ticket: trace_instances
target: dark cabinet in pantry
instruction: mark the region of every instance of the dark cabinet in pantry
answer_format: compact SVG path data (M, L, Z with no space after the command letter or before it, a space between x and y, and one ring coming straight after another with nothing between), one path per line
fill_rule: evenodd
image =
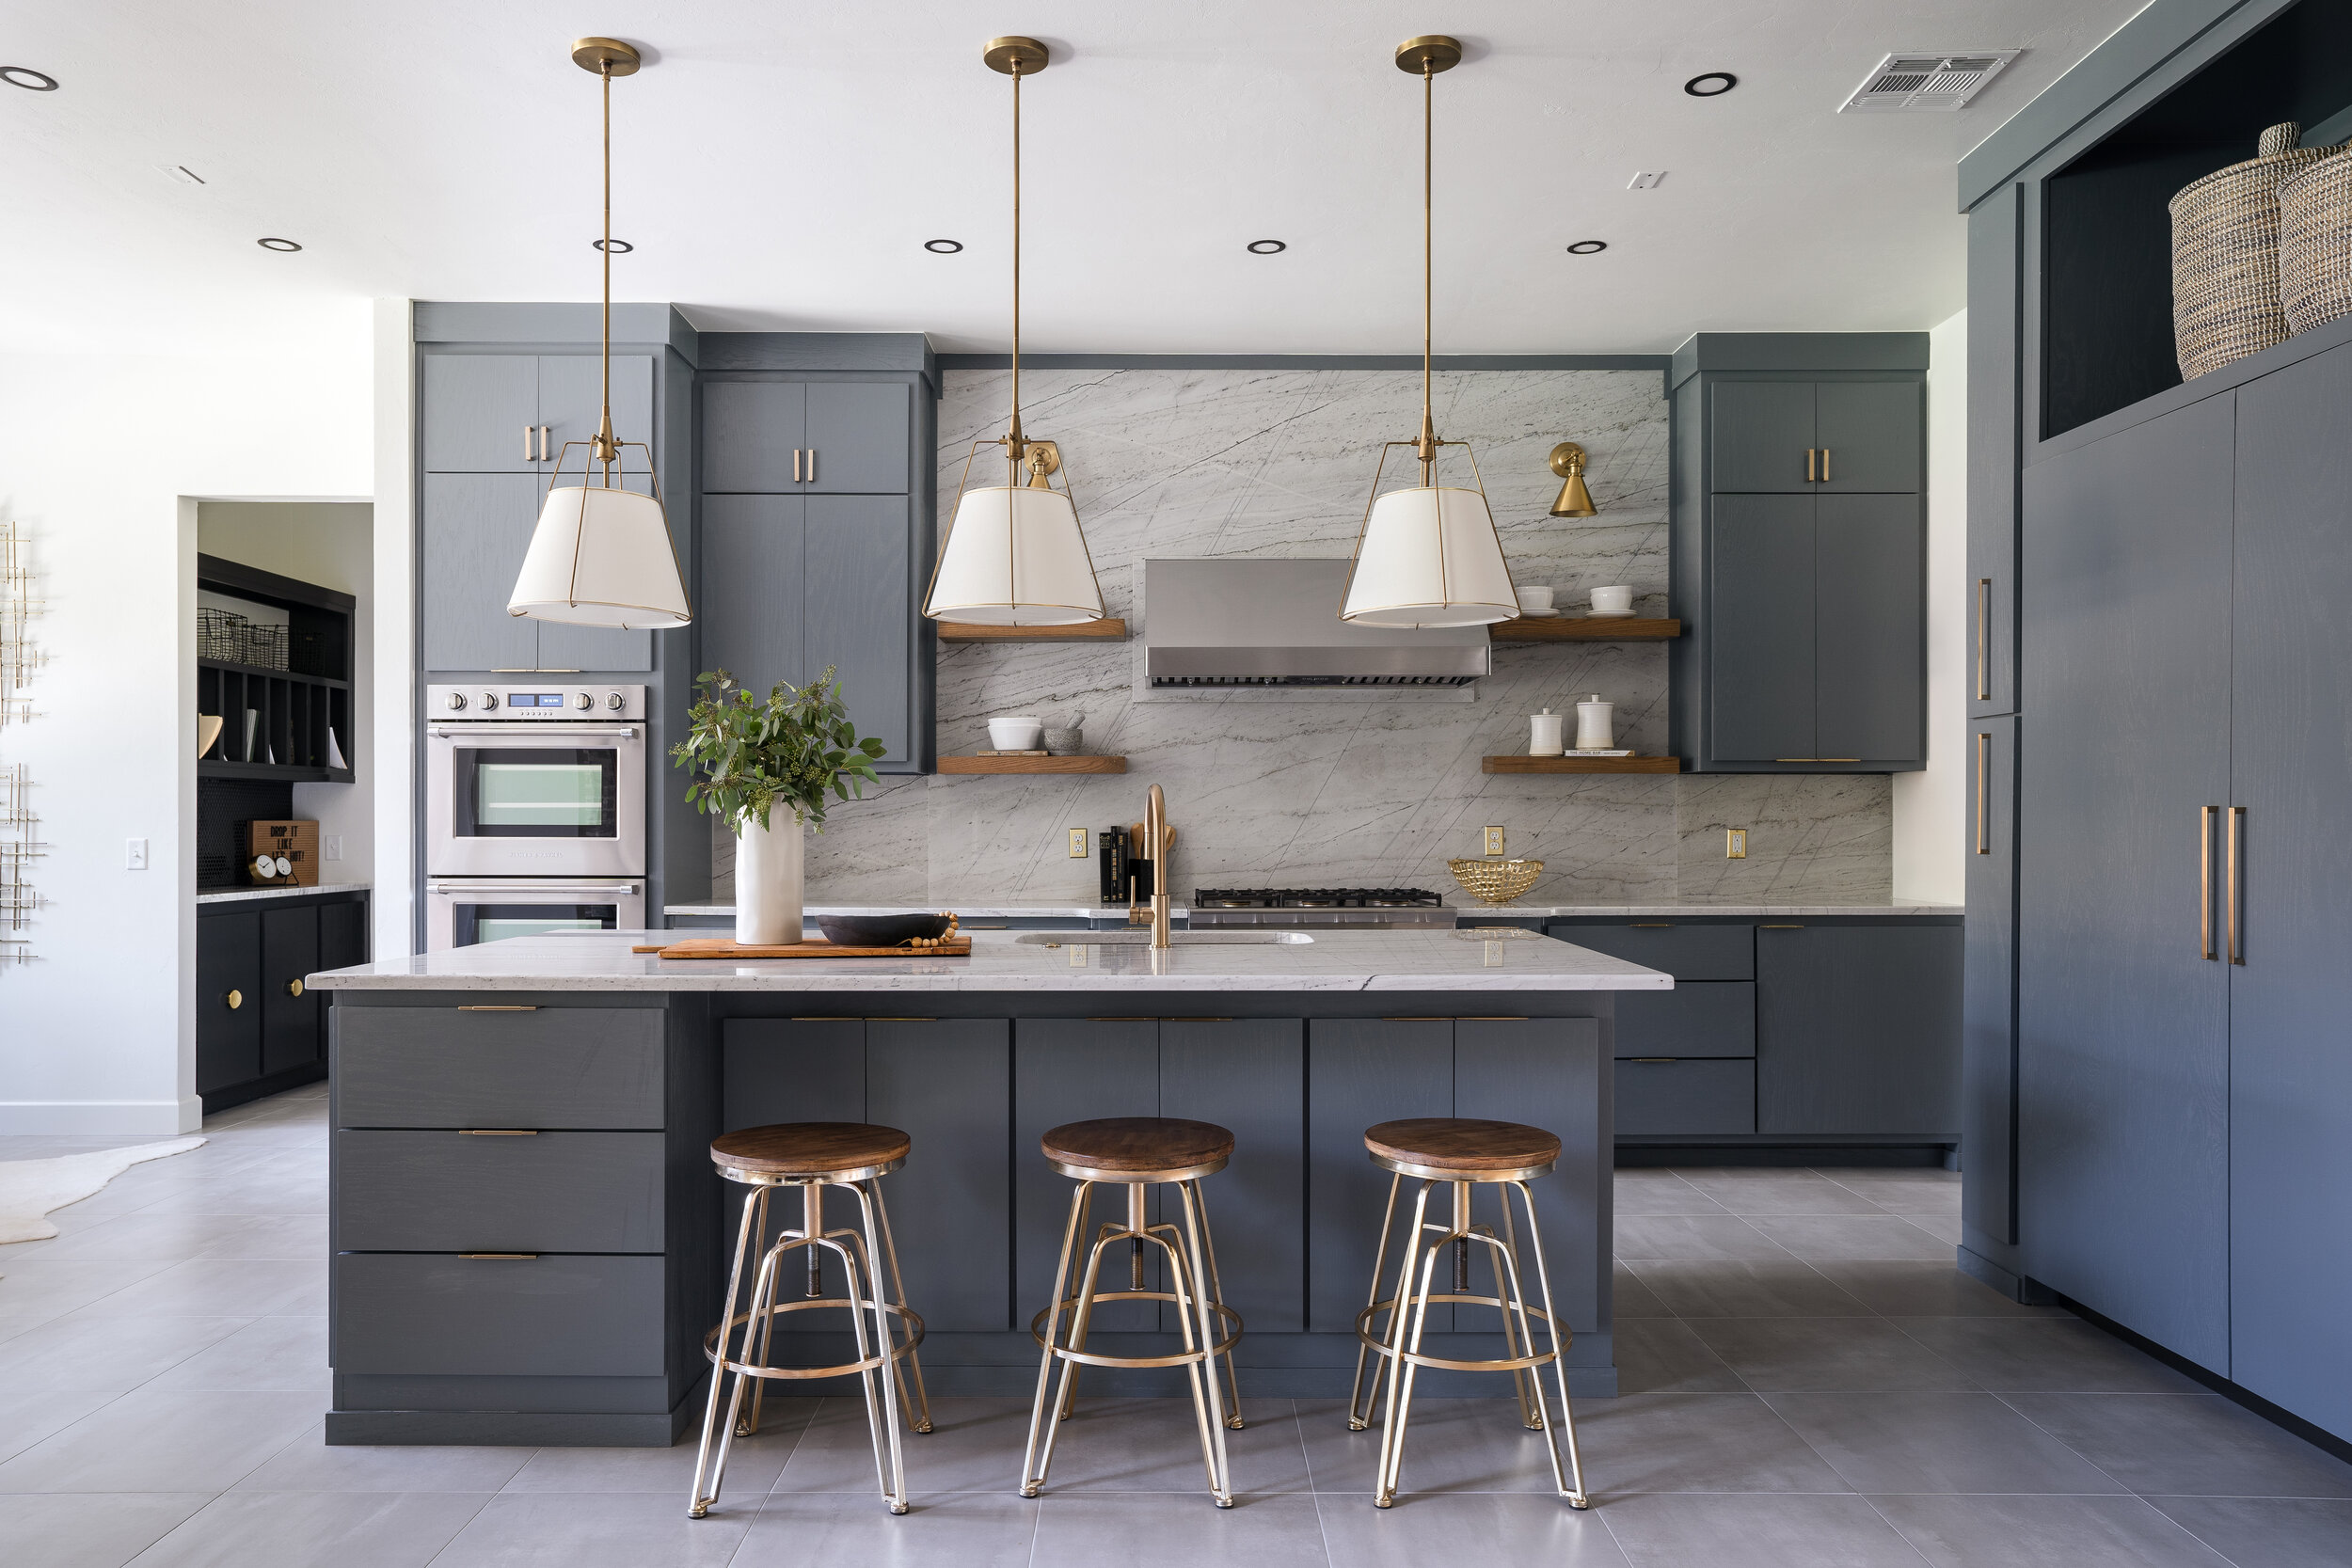
M325 995L310 989L307 978L317 972L366 962L366 895L327 891L200 906L197 926L196 1088L209 1113L324 1076L326 1057Z

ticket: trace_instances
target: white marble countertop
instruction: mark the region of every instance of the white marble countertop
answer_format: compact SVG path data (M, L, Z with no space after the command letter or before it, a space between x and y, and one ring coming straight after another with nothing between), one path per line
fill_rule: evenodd
M1547 991L1671 990L1668 974L1550 939L1484 940L1457 931L1318 931L1311 943L1184 943L1161 951L1143 944L1019 942L1011 934L981 933L967 957L746 960L670 960L629 951L634 944L675 939L675 932L547 933L313 974L307 984L323 990L636 992L699 991L938 992L1059 991Z
M1856 917L1957 916L1965 913L1962 905L1901 904L1811 905L1688 902L1635 905L1574 904L1448 905L1456 916L1489 916L1495 919L1697 916L1785 918L1850 916ZM1019 918L1057 918L1124 921L1125 906L1009 902L984 906L953 904L948 905L963 919ZM934 911L911 906L808 906L804 912L811 919L820 915L878 915ZM732 918L736 911L732 903L666 905L664 915ZM1171 904L1172 917L1188 918L1189 911L1182 904Z
M196 902L200 905L239 901L274 899L296 896L341 894L367 891L373 886L369 881L326 883L313 886L279 886L229 889L200 892L196 895Z
M946 901L944 906L964 919L1027 918L1126 919L1126 905L1003 902L985 906ZM869 905L845 906L807 904L803 911L809 921L820 916L864 916L941 912L941 907L906 905ZM666 916L735 917L734 903L668 904L662 911ZM1171 904L1171 914L1180 919L1188 912L1182 905Z

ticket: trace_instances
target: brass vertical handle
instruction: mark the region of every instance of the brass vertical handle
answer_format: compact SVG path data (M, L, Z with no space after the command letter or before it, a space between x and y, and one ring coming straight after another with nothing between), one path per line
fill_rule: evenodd
M2213 876L2212 837L2215 816L2218 808L2209 805L2201 808L2200 826L2200 957L2210 961L2217 957L2213 946L2212 917Z
M817 476L817 461L818 453L817 449L812 448L807 451L807 483L815 483Z
M523 455L526 463L535 461L533 448L535 426L526 424L523 445Z
M792 478L795 483L800 483L803 478L803 449L795 448L793 451L793 473Z
M1820 482L1825 483L1830 482L1830 449L1824 448L1820 450Z
M551 461L552 454L550 451L551 441L551 426L542 425L540 429L540 461Z
M2226 905L2225 915L2229 964L2243 966L2244 960L2240 938L2239 905L2239 843L2242 836L2246 807L2232 806L2228 813L2226 857Z
M1978 578L1977 630L1977 699L1988 702L1992 696L1989 688L1989 605L1991 578Z
M1990 732L1978 732L1977 736L1977 800L1975 854L1989 855L1987 798L1989 783L1989 754L1991 736Z
M1816 449L1808 448L1805 451L1805 461L1806 467L1805 479L1806 483L1815 483L1816 458Z

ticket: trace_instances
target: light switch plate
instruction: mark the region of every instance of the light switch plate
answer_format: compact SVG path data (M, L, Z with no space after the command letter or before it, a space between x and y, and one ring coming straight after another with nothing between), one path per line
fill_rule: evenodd
M341 862L343 857L343 837L340 834L324 835L322 853L324 860L329 862Z
M1088 858L1089 854L1089 830L1082 828L1068 829L1068 858Z
M1727 829L1725 853L1727 859L1747 858L1747 830L1738 829Z
M1505 854L1505 829L1502 826L1486 826L1484 830L1484 854L1487 856L1502 856Z
M126 840L126 856L125 866L127 870L143 871L149 868L149 841L145 838L131 838Z

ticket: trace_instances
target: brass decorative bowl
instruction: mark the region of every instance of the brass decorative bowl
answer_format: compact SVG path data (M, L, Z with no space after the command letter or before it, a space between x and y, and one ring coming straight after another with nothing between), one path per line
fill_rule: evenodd
M1469 858L1449 860L1449 868L1460 886L1490 906L1512 902L1532 888L1543 871L1545 863L1541 860Z

